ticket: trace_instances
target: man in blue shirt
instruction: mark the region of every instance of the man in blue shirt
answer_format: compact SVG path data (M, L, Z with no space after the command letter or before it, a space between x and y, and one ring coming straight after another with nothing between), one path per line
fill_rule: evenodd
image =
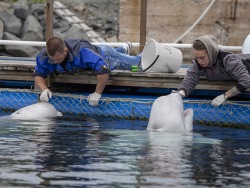
M97 75L97 83L96 87L95 92L88 96L88 101L91 106L97 106L107 82L109 77L109 73L113 70L130 70L132 65L139 65L141 58L141 54L135 56L131 56L121 52L121 48L114 48L107 45L93 45L87 41L79 39L68 39L64 40L60 38L56 37L51 37L46 43L46 47L40 52L36 58L36 65L34 73L35 78L35 82L42 92L40 96L40 100L47 103L52 96L52 93L47 86L45 79L47 75L53 72L59 74L69 72L77 73L81 70L93 70Z

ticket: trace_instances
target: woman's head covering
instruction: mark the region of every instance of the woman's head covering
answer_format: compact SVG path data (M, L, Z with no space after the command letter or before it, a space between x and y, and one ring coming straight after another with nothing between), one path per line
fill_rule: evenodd
M196 39L197 40L202 42L206 48L209 60L209 64L212 65L216 62L217 57L219 50L219 48L217 40L214 36L210 35L206 35L202 36Z

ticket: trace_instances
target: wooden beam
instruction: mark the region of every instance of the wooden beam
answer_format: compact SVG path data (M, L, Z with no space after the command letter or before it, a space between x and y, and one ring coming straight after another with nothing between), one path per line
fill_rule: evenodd
M46 20L46 41L51 37L53 36L53 1L55 0L47 0L46 4L45 4Z
M131 86L135 87L156 88L177 88L186 74L187 68L181 68L175 73L153 73L135 72L115 70L110 73L109 81L107 85L120 86ZM33 74L32 74L35 66L35 62L20 61L12 60L0 60L0 80L25 81L34 81ZM91 71L81 71L79 74L75 75L65 73L59 76L52 74L51 81L55 83L61 83L90 84L96 84L96 74ZM236 85L236 81L210 81L202 77L196 89L207 90L227 90L231 88Z
M140 21L140 40L139 51L142 52L146 42L146 33L147 17L147 0L141 0L141 6Z
M46 42L49 38L53 37L53 1L55 0L47 0L46 4L45 4L46 20ZM51 75L48 75L47 80L46 78L47 84L47 86L50 87L52 83L51 80ZM35 89L39 89L38 88L35 84Z

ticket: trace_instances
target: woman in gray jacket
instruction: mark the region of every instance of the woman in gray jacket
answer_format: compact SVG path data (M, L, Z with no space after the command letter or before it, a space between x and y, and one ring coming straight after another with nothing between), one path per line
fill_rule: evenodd
M195 58L192 62L187 71L187 73L182 82L178 88L178 91L182 97L188 96L195 88L198 83L201 76L205 76L208 80L212 80L216 81L221 80L236 80L237 82L236 86L235 86L229 90L213 99L211 105L215 106L219 106L229 98L239 94L239 93L243 92L250 87L250 54L235 54L227 52L220 50L217 41L215 37L210 35L205 35L200 37L193 42L193 50Z

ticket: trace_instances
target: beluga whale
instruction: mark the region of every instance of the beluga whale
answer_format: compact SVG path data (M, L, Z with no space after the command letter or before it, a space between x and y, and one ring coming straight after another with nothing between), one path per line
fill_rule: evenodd
M171 94L157 98L154 102L151 109L148 126L147 125L147 130L163 131L170 132L179 132L192 131L193 129L193 109L189 108L185 110L184 109L183 102L182 98L179 93L171 93Z
M27 120L44 119L48 119L62 116L62 113L56 110L56 109L52 104L44 102L40 102L22 108L16 111L9 116L13 119L23 119Z

